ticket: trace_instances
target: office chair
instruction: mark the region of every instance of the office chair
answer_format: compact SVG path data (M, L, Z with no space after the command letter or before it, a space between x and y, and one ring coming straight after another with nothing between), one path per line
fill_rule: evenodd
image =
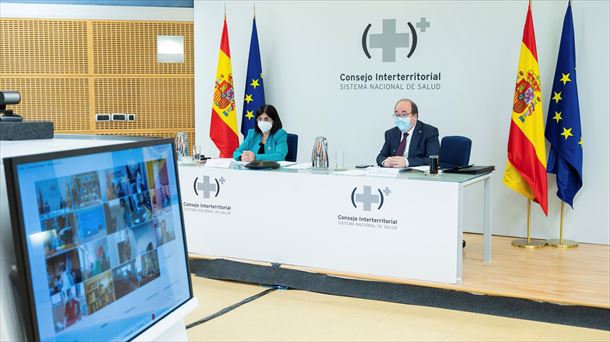
M439 167L443 169L468 166L470 157L472 141L469 138L461 136L446 136L442 138L439 154Z
M447 136L442 138L439 154L439 168L445 169L468 166L470 157L472 141L469 138L461 136ZM466 242L462 239L462 248L466 248Z
M288 133L287 136L287 140L288 150L285 159L286 161L295 162L296 162L297 158L298 144L298 135Z

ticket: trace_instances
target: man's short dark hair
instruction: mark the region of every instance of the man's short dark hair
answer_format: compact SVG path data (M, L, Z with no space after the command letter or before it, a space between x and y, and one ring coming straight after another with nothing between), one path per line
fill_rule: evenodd
M282 127L282 123L278 113L276 109L273 105L265 104L258 109L255 116L255 121L263 114L267 114L273 121L273 125L270 131L270 134L274 134L276 132ZM255 124L254 128L257 133L263 133L258 126L258 124Z
M403 102L408 102L410 103L412 108L411 111L414 114L419 114L418 109L418 107L415 102L414 102L410 99L406 98L404 98L397 101L394 108L396 108L398 105L399 104Z

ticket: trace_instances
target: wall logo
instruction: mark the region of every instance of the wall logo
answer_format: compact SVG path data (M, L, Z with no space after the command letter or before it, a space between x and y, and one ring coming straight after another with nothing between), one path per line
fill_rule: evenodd
M418 36L415 28L416 26L423 34L431 24L425 17L421 17L419 22L414 25L410 22L406 22L410 32L397 32L397 28L396 19L383 19L382 24L382 33L374 34L370 34L369 44L367 44L367 38L372 25L369 23L364 30L362 36L362 46L364 53L368 59L372 59L368 49L382 49L382 62L396 62L396 49L401 48L410 48L406 58L411 57L415 51L418 41Z
M210 198L211 194L214 194L214 197L218 197L220 192L221 184L223 184L227 181L223 177L219 178L214 178L212 183L210 176L203 176L203 182L198 182L198 177L196 177L193 183L193 188L196 196L200 196L198 190L202 192L204 198Z
M373 193L371 186L366 185L362 187L362 193L357 193L358 187L354 188L351 193L351 201L354 207L354 208L358 208L358 204L361 204L362 209L365 211L371 211L374 204L377 205L377 210L381 209L384 203L384 197L389 196L391 192L388 186L382 191L381 189L377 188L377 193Z

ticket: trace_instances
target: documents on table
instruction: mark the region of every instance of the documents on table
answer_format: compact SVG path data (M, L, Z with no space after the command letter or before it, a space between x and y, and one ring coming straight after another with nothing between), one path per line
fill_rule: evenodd
M430 167L428 165L424 165L422 166L408 167L409 170L415 170L423 172L429 171Z
M367 167L365 176L391 177L398 177L399 174L406 171L414 170L422 172L425 172L429 170L429 166L425 165L423 166L419 166L403 168L395 168L373 167Z
M232 158L214 158L212 159L208 159L205 164L205 167L224 168L230 168L233 163L236 161Z
M360 176L363 176L367 174L367 171L363 169L353 169L355 170L337 171L333 173L339 175Z
M368 167L366 170L366 175L368 176L385 177L398 177L399 173L404 171L408 169L404 168L394 168L372 167Z
M278 163L279 163L281 167L286 167L297 164L296 162L284 161L278 161Z
M284 167L287 169L309 169L312 167L312 163L310 162L305 162L307 163L302 163L294 164L287 166Z

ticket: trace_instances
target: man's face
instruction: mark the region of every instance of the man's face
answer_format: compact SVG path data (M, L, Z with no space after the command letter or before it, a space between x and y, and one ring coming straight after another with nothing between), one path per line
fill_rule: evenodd
M412 112L412 108L411 103L407 101L403 101L398 104L395 108L395 110L394 114L409 119L411 123L411 127L414 127L417 122L417 114L413 113Z

